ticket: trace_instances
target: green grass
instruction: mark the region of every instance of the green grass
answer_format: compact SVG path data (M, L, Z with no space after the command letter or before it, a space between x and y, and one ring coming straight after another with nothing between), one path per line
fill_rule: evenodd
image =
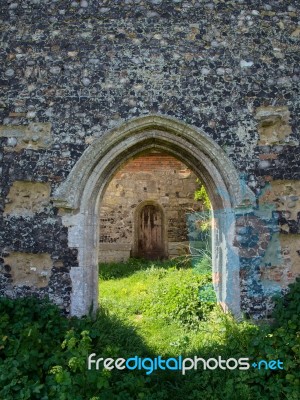
M201 348L224 340L224 328L221 321L221 313L217 305L211 282L211 273L207 271L207 262L200 264L195 268L187 267L178 267L174 261L160 262L154 262L138 260L130 260L123 264L100 264L99 269L99 288L100 296L99 301L102 308L111 316L117 317L122 324L133 327L137 335L141 337L151 352L163 355L174 355L196 353Z

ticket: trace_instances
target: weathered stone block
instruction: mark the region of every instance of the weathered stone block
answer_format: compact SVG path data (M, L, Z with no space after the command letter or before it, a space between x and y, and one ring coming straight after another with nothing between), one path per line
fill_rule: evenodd
M5 148L6 151L14 151L19 152L23 149L31 149L36 150L49 148L53 142L51 132L51 123L32 123L27 126L16 126L10 125L4 126L0 126L0 138L4 137L8 138L7 146Z
M13 285L18 286L27 286L40 288L48 286L50 275L51 275L52 261L50 255L46 253L39 254L35 254L18 252L12 252L8 256L4 258L5 263L10 271L12 277Z
M49 205L50 195L50 190L51 192L50 184L37 182L15 181L10 188L8 195L6 199L7 202L4 210L4 214L7 215L33 216L35 213L42 212L45 206Z
M300 234L290 235L281 234L279 237L281 247L281 251L283 255L283 267L291 273L287 276L288 280L282 283L284 284L290 283L295 277L300 275L300 257L299 253L300 249Z
M255 117L258 121L258 125L259 139L258 144L261 145L287 144L295 144L293 143L289 143L288 137L293 132L289 123L290 113L287 107L283 107L267 106L265 107L259 107L256 111Z
M299 201L300 197L300 181L296 180L272 180L263 190L259 197L259 205L260 209L265 210L269 209L270 212L275 211L288 211L289 214L285 216L287 220L297 220L300 209L300 205Z

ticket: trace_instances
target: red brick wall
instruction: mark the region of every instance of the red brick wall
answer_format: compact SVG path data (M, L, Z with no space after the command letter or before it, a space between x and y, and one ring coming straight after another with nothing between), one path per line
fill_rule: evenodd
M187 168L184 163L176 159L172 156L165 154L157 154L149 154L141 156L131 160L124 165L117 173L114 178L119 178L123 172L133 172L140 171L142 172L160 170L166 170L173 169L178 171L182 170L186 170Z

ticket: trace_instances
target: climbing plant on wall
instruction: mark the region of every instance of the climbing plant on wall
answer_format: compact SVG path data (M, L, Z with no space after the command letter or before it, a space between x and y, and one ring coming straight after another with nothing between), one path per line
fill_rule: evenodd
M211 209L211 203L207 192L204 186L200 181L201 180L197 179L197 183L199 183L199 188L195 191L194 195L194 199L202 202L203 206L203 210L207 211Z

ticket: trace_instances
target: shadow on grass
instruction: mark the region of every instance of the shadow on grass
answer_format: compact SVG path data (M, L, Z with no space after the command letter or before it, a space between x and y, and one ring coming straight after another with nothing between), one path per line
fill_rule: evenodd
M154 353L151 353L145 342L141 337L137 335L135 327L122 321L116 316L109 314L109 311L100 306L94 319L88 318L88 329L93 340L93 350L97 352L99 356L103 357L103 351L106 353L107 357L132 357L133 355L144 356L154 356ZM78 324L82 325L82 321L78 320Z
M137 356L143 359L148 358L145 368L130 370L126 369L121 371L113 369L110 376L110 388L104 389L90 393L102 399L136 399L143 398L154 400L160 399L165 400L181 400L185 398L191 400L197 400L201 398L216 400L222 398L233 400L249 400L253 398L247 380L237 389L236 384L240 383L241 375L245 375L244 371L218 370L204 370L200 361L197 371L193 368L188 370L184 376L180 370L163 369L158 368L147 374L153 360L152 368L156 357L162 356L149 348L145 340L139 336L135 328L126 324L114 316L109 315L105 309L100 309L95 320L84 326L89 331L93 341L93 347L92 351L96 353L97 357L110 358L132 358ZM164 354L163 360L170 358L177 359L181 355L185 358L201 357L205 359L216 358L220 355L227 358L234 357L247 356L248 347L254 333L251 327L242 334L236 327L227 327L235 339L229 337L221 346L209 345L184 354L180 353L178 355Z

